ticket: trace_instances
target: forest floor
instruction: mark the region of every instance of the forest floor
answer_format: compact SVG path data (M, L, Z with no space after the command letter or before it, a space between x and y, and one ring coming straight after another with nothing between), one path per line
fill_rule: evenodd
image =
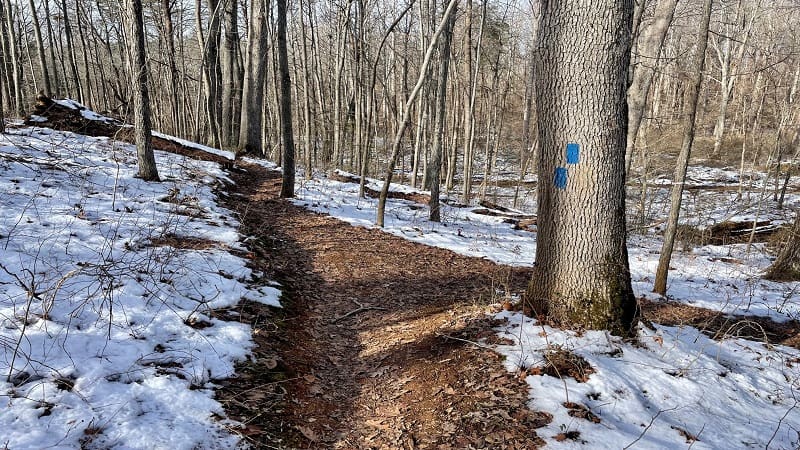
M304 449L510 449L588 445L594 448L680 448L796 448L800 443L800 322L799 283L770 283L759 276L771 261L764 243L752 254L736 242L684 244L671 266L670 298L651 295L660 230L629 236L632 281L644 319L634 343L597 331L556 329L500 305L518 304L528 281L537 239L531 230L476 208L444 204L444 223L430 223L418 192L396 185L384 230L374 228L374 199L358 196L358 186L342 172L308 180L298 177L294 200L278 199L281 175L266 161L234 159L234 154L160 134L156 142L164 184L137 181L132 146L38 127L42 117L6 135L0 185L11 197L2 204L11 250L4 253L0 284L11 287L0 301L0 318L23 324L21 336L32 343L64 338L64 353L48 354L51 344L21 349L0 345L11 364L0 397L9 397L0 424L11 429L10 448L42 448L69 442L89 448L110 448L115 444L161 449L167 441L179 443L174 449L233 448L239 439L253 448ZM84 272L87 260L107 268L120 263L105 256L107 245L132 262L115 276L115 303L127 313L103 316L106 297L94 298L90 288L105 279L89 276L64 287L59 280ZM70 101L59 101L60 111L46 118L59 128L110 137L118 135L114 124ZM724 200L735 192L715 191L689 197L688 209L710 223L689 223L704 231L720 218L753 223L753 218ZM62 296L51 311L44 302L19 319L16 312L26 297L25 269L41 260L59 269L38 290ZM697 167L692 172L699 185L736 183L729 171ZM75 340L69 324L94 332L90 340ZM135 265L136 261L159 261L160 273ZM17 334L8 326L0 330L0 344ZM101 303L87 315L73 305ZM157 293L155 301L141 302L141 290ZM778 213L755 216L784 223ZM85 370L102 357L104 370ZM67 223L54 234L51 223L57 219ZM151 272L169 275L147 278L136 275Z
M374 229L359 228L279 199L280 174L249 163L244 170L235 172L227 207L239 213L243 234L256 237L248 242L255 255L254 264L266 277L282 283L284 310L275 310L252 302L244 306L258 346L254 351L256 359L239 367L237 376L217 395L232 418L246 424L245 439L260 448L355 448L396 449L427 448L481 448L532 449L543 443L535 430L551 421L551 415L527 409L528 387L524 380L503 368L501 355L477 341L495 337L487 305L512 292L523 292L530 274L529 269L510 267L407 241Z

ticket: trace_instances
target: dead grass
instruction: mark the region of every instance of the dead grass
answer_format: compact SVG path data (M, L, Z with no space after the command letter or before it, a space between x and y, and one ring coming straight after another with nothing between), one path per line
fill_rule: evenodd
M222 243L204 238L184 236L180 236L170 233L162 236L150 239L150 245L154 247L159 247L168 246L176 249L199 250L204 250L212 248L217 248L226 247Z
M675 302L654 302L641 299L640 306L643 317L649 321L668 326L691 326L699 329L714 339L741 338L764 342L768 344L778 344L800 349L800 322L795 320L784 322L776 322L766 317L750 316L733 316L725 315L717 311L692 306Z
M585 359L569 350L557 345L553 345L544 355L545 360L543 366L533 367L527 370L528 374L533 375L547 375L558 378L570 377L581 383L587 382L591 374L596 372Z

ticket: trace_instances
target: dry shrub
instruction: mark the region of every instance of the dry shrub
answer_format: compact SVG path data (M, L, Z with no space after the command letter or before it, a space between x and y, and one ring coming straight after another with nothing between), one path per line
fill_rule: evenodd
M555 345L544 354L545 362L544 366L533 368L529 372L534 375L548 375L559 378L570 377L581 383L588 381L590 375L596 372L585 359L565 348Z

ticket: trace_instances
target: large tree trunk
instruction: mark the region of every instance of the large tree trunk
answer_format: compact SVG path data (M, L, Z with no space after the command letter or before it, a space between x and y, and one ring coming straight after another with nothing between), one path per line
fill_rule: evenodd
M280 198L292 198L294 194L295 170L295 154L292 119L291 102L291 84L288 60L287 37L287 0L277 0L277 38L280 87L280 101L281 131L283 148L282 169L283 177Z
M685 103L683 141L676 165L673 186L671 192L671 203L670 212L664 236L664 240L654 283L654 292L666 296L668 271L676 237L684 184L695 133L695 124L700 86L702 82L702 74L704 67L708 38L709 24L713 0L704 0L702 18L694 64L694 71Z
M631 286L626 243L625 200L625 149L627 125L626 89L631 40L632 0L604 0L600 1L553 0L544 4L536 61L536 103L541 149L538 160L540 179L538 194L538 230L536 260L527 298L536 313L546 314L556 322L592 329L608 329L617 334L626 335L631 333L636 314L636 304Z
M147 181L159 181L159 177L154 156L152 144L150 106L148 87L148 72L147 68L142 7L142 0L129 0L130 39L133 44L133 53L130 59L131 66L130 71L133 77L135 86L134 90L135 121L134 130L139 168L138 176Z
M429 202L429 219L438 223L441 219L439 198L440 194L443 138L446 109L446 98L449 73L450 54L453 32L456 17L455 6L446 23L443 33L439 52L441 61L436 98L436 115L435 120L433 153L429 174L431 196Z

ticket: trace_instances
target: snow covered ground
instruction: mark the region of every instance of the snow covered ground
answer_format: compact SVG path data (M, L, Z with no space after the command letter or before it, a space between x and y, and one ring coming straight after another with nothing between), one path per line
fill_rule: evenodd
M252 274L244 259L232 255L230 250L242 250L233 213L217 205L214 188L227 177L218 165L160 152L156 156L163 183L147 183L136 178L135 147L105 138L94 138L42 128L11 129L0 137L0 395L0 448L21 449L117 448L142 449L234 448L239 439L228 430L221 405L213 399L214 381L232 376L235 363L248 357L252 342L250 328L242 324L211 317L210 310L234 306L244 297L278 306L278 292L272 288L248 288ZM191 237L191 249L178 244Z
M602 332L575 333L539 325L535 320L509 311L497 316L507 322L496 330L512 344L498 347L510 371L530 370L542 365L551 350L563 349L583 357L596 371L586 383L544 375L530 375L526 378L531 388L530 408L554 413L554 421L539 433L552 448L724 449L745 448L800 449L800 350L734 338L714 341L693 327L655 326L655 330L641 329L638 337L643 346L630 345ZM760 243L745 255L745 244L720 246L705 246L674 253L668 294L672 300L732 314L764 316L780 321L800 318L800 283L773 283L759 278L772 260ZM426 207L407 200L388 200L385 231L410 240L509 265L531 265L535 256L536 234L516 229L501 218L475 214L472 209L443 205L443 223L428 222ZM303 182L298 176L297 204L326 213L357 226L373 227L377 200L358 198L358 185L321 178ZM654 231L631 237L629 245L633 283L637 296L660 300L650 291L662 241ZM698 213L706 220L723 220L736 208L725 191L714 191L707 195L719 195L694 202L690 217ZM569 415L565 402L581 403L600 419L598 423ZM699 184L720 176L715 169L694 169L691 174ZM780 221L785 215L763 212L763 216ZM787 204L796 204L799 198L792 194ZM392 189L406 192L408 188L400 185ZM746 219L752 207L739 214Z

